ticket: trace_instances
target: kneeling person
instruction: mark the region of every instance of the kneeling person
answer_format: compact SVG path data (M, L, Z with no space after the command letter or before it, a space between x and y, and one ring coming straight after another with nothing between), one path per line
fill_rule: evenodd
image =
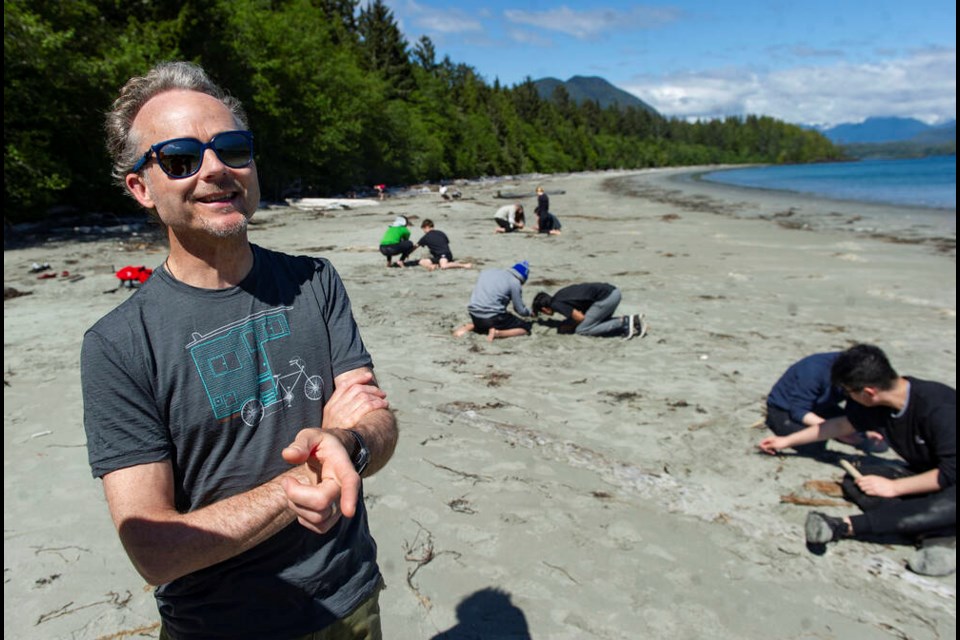
M621 300L621 291L613 285L605 283L585 283L569 286L561 289L551 296L545 292L538 293L533 302L533 309L535 314L543 313L549 315L559 313L567 319L559 328L560 333L572 333L585 336L621 336L628 339L638 335L642 337L646 334L647 327L641 314L625 316L613 316Z
M507 305L512 303L514 309L518 314L528 317L534 315L523 303L521 285L526 282L529 272L529 264L525 260L508 269L487 269L481 272L473 291L468 309L472 321L457 328L454 332L454 337L460 337L470 332L486 334L489 341L509 337L529 335L532 323L507 312Z

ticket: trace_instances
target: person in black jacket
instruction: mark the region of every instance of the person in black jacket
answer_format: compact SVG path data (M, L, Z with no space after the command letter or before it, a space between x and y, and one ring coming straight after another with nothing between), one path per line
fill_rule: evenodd
M561 225L559 219L549 211L549 199L542 186L538 186L536 190L538 204L535 210L538 221L536 230L540 233L552 235L560 235L561 231Z
M845 538L867 538L885 534L897 534L921 543L921 550L909 563L911 570L926 575L946 575L955 571L956 501L956 390L941 383L898 375L881 349L872 345L861 344L850 348L838 357L831 369L832 382L843 389L848 397L845 415L785 436L771 436L760 442L761 450L773 454L784 448L871 430L877 430L906 464L905 468L875 463L862 465L856 479L849 474L843 481L844 494L865 512L860 515L836 517L817 512L808 513L805 529L808 544L819 545Z
M533 308L534 313L549 315L560 313L566 319L559 327L559 333L573 333L586 336L621 336L626 339L638 336L643 337L648 330L643 315L613 316L621 300L621 291L613 285L605 283L585 283L573 285L560 289L552 296L542 291L534 297Z

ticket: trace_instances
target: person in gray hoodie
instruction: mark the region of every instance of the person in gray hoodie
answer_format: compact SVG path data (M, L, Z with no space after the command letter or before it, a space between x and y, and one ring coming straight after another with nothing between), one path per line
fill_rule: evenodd
M467 308L472 321L457 328L453 334L456 338L471 332L486 335L491 342L495 339L526 335L530 333L532 322L526 321L507 311L508 304L512 304L517 314L528 318L534 314L523 304L521 285L526 282L529 274L529 263L522 260L508 269L486 269L480 273Z

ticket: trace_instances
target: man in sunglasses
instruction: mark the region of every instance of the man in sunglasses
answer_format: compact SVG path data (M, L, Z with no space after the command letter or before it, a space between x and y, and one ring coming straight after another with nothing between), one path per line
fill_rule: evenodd
M844 389L849 399L845 408L846 414L785 436L771 436L760 442L761 450L773 454L785 448L874 430L878 431L905 462L906 466L894 466L885 460L866 457L855 478L848 474L843 482L844 495L863 510L864 514L838 517L815 511L808 514L805 529L808 545L820 545L847 538L871 538L894 535L919 542L920 548L907 565L914 571L926 575L946 575L955 571L956 497L956 390L941 383L898 375L881 349L872 345L860 344L840 353L831 367L832 383Z
M163 638L333 638L381 638L377 596L383 584L363 502L361 478L385 466L397 443L396 422L376 381L341 279L326 259L289 256L250 244L246 226L256 210L260 195L251 134L239 103L213 84L200 67L186 63L164 63L126 83L107 118L108 147L114 160L114 176L136 200L164 225L171 246L168 258L134 295L85 333L81 361L88 453L94 476L102 478L108 505L122 542L135 567L156 589Z

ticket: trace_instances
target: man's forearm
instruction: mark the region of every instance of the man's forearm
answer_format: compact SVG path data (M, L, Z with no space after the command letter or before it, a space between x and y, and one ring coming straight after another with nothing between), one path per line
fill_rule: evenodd
M939 492L942 488L939 483L939 469L932 469L928 471L920 474L896 479L893 481L899 496Z
M163 584L236 556L269 538L294 521L295 516L289 509L284 491L277 478L255 488L188 513L180 513L168 505L139 506L122 504L123 496L118 494L122 489L117 483L105 484L118 532L126 550L137 570L151 585ZM117 498L121 501L114 509Z

